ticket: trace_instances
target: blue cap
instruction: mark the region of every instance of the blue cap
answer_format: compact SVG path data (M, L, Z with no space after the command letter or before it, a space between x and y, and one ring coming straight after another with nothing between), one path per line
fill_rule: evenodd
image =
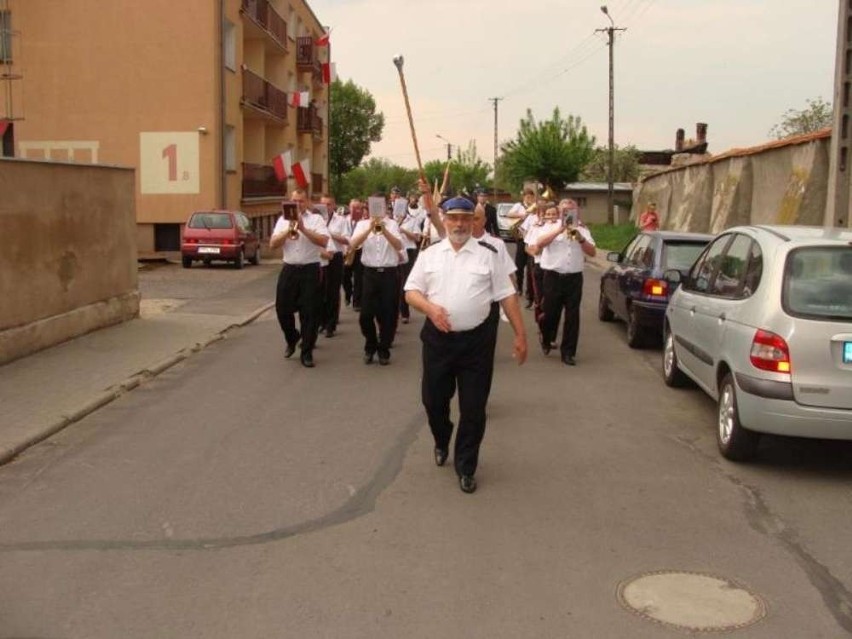
M469 200L463 197L453 197L443 203L442 208L446 214L474 214L474 204Z

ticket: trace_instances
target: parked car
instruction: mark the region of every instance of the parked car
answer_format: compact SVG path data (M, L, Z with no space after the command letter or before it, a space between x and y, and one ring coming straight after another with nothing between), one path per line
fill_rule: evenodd
M190 268L193 261L200 260L207 266L214 260L232 262L236 269L241 269L247 259L256 266L260 261L261 243L258 235L249 219L244 213L237 211L214 210L212 211L200 211L192 213L183 229L181 245L182 264L184 268Z
M666 311L663 360L664 380L670 386L678 386L691 379L717 402L717 443L722 456L732 460L746 460L755 454L761 433L832 439L852 439L852 231L831 228L783 226L743 226L725 231L708 245L675 292ZM675 280L681 277L676 270L668 274Z
M606 259L614 264L601 277L598 317L602 321L612 321L616 316L627 323L627 342L630 347L639 348L652 338L658 342L662 333L664 314L674 287L662 277L666 270L676 269L686 275L695 260L713 236L708 234L650 231L640 233L620 252L609 252Z
M519 218L510 218L505 216L515 204L513 203L498 203L496 207L498 230L499 237L505 241L515 242L515 238L512 232L513 227L519 222Z

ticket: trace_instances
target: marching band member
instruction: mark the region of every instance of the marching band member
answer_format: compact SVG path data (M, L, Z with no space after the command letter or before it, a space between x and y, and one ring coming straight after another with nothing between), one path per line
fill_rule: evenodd
M329 338L334 336L339 322L340 304L340 291L343 280L344 264L344 251L348 246L351 233L351 225L348 217L337 211L333 196L327 194L322 196L321 203L327 207L330 217L328 224L330 240L328 249L331 255L326 271L327 277L325 284L325 309L324 314L325 336Z
M528 257L525 250L525 243L522 235L520 231L520 226L516 226L517 230L514 234L516 239L516 250L515 257L517 289L519 295L523 295L525 269L528 261ZM535 192L531 189L524 189L523 194L522 201L517 203L506 213L505 217L516 220L515 225L521 225L532 211L532 207L536 202ZM532 298L528 290L528 299Z
M399 305L399 252L403 247L398 224L390 217L385 215L362 220L355 226L350 247L356 250L362 246L363 288L359 321L362 333L365 338L364 361L370 365L377 353L380 365L387 365L390 360L390 347L393 342ZM376 328L378 322L378 334Z
M283 246L283 266L279 276L276 291L276 315L287 344L284 357L291 357L301 339L300 360L303 366L310 368L314 367L312 352L316 342L318 322L318 312L321 301L320 290L320 250L327 245L329 237L326 225L321 216L308 210L308 200L306 191L300 188L293 191L291 197L297 208L295 220L288 220L282 215L277 221L270 239L270 250ZM295 319L296 311L299 315L300 329L296 330Z
M400 261L400 287L403 286L417 257L418 249L422 240L422 232L423 220L416 199L412 210L410 202L407 211L399 226L405 259ZM404 295L400 295L400 314L403 323L409 323L410 310Z
M543 285L544 293L544 317L542 323L542 348L547 355L554 342L563 310L565 315L560 348L562 362L567 365L574 366L578 342L583 279L584 256L592 257L596 254L595 244L591 234L585 226L566 226L559 220L557 210L551 209L557 221L539 235L536 244L541 250L541 264L544 271Z

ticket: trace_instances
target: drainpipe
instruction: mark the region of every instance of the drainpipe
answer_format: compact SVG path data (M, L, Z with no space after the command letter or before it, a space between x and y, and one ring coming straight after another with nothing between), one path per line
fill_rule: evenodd
M227 182L225 136L226 124L226 94L224 62L225 29L226 13L226 0L219 0L219 50L217 58L218 64L219 94L219 105L220 111L219 115L218 140L220 191L220 200L219 207L227 210Z

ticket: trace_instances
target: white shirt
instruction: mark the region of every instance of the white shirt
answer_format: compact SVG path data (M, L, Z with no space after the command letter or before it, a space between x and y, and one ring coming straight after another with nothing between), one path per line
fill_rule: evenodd
M546 223L541 225L535 225L530 228L526 234L525 239L526 244L530 246L536 244L538 240L541 236L553 231L556 228L550 223ZM536 264L541 264L542 255L539 253L533 256L534 262Z
M347 216L335 213L328 224L329 235L333 234L338 236L351 237L351 222ZM328 250L332 252L342 252L346 246L337 243L333 238L330 238L330 245Z
M409 209L409 212L402 222L399 228L414 234L421 234L422 230L422 223L420 219L416 214L416 208L414 216L411 213L412 209ZM418 248L417 242L410 240L406 235L401 234L402 241L404 250Z
M537 213L534 213L527 216L521 224L520 228L523 235L525 243L531 243L526 239L526 235L529 233L530 229L537 225L540 219Z
M404 287L405 291L418 290L430 301L446 309L452 331L463 331L476 328L489 316L492 302L502 300L516 293L509 276L515 270L513 262L510 269L500 258L497 252L479 244L479 240L471 237L458 251L454 250L449 240L445 239L421 252L414 264Z
M562 274L582 272L584 265L584 254L580 243L567 237L564 229L548 246L543 249L541 264L542 269L555 271ZM579 232L591 245L595 246L594 240L585 226L576 227Z
M476 238L479 241L484 241L493 246L498 250L498 256L504 267L510 272L516 272L516 267L513 259L509 254L504 241L501 239L485 233L482 237Z
M321 248L309 240L304 233L300 232L297 240L287 239L283 246L283 261L288 264L301 265L320 262L320 253ZM328 238L328 232L326 224L321 215L308 212L303 213L304 227ZM295 222L287 221L282 215L277 221L273 230L273 235L290 231L291 225L295 227Z
M399 256L396 250L386 239L383 234L375 234L371 231L375 220L368 218L357 223L353 232L353 237L360 235L363 231L368 231L367 237L362 246L361 261L364 266L374 268L396 267L399 263ZM381 220L390 234L402 241L398 225L394 220L387 217Z

